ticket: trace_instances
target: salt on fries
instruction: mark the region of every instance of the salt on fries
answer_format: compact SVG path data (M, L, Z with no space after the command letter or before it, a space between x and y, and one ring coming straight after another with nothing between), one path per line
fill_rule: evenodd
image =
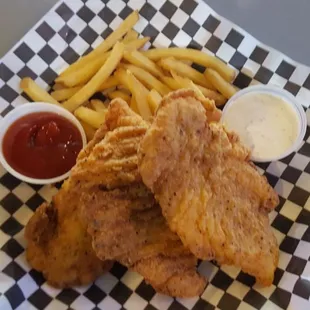
M133 111L139 114L145 119L150 119L155 113L163 97L171 91L183 88L191 88L200 96L214 101L217 106L223 105L237 90L231 83L235 74L234 70L219 59L203 52L188 48L157 48L146 51L139 51L150 39L149 37L141 37L133 28L139 18L138 12L134 11L94 50L71 65L56 78L53 89L50 94L39 86L30 78L24 78L21 82L21 88L32 100L54 104L61 106L72 112L81 122L89 141L97 130L105 120L105 113L110 99L121 98L127 102ZM190 65L195 63L206 67L205 73L201 73ZM92 99L93 94L101 92L107 99L102 100Z

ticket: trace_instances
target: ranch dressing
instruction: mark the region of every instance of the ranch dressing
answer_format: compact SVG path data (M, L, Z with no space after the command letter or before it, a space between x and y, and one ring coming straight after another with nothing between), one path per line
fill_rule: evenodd
M297 139L299 131L299 119L293 107L280 97L265 93L248 93L238 98L229 106L225 112L222 120L228 129L234 131L239 134L242 143L251 149L253 159L258 158L274 158L282 154L290 148Z

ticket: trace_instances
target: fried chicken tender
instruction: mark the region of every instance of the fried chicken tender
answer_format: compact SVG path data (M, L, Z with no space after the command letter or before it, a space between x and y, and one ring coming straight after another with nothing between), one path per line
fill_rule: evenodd
M276 267L278 262L278 246L275 237L269 224L268 213L278 205L278 196L268 183L265 177L260 176L254 165L249 161L250 151L242 146L237 135L229 132L219 123L209 123L201 103L191 90L180 90L165 97L158 110L154 121L141 143L139 153L139 169L144 183L151 189L160 205L171 230L179 235L184 245L190 249L195 256L201 259L215 259L218 263L238 266L245 272L255 277L258 283L266 286L272 284Z
M73 183L69 179L55 196L50 204L44 203L38 208L26 226L25 237L28 242L28 246L26 251L27 259L31 266L38 271L42 272L48 283L57 288L64 288L91 283L93 281L104 272L109 270L112 265L112 262L102 262L95 254L91 245L91 238L79 219L79 215L77 209L80 195L78 193L80 189L78 185Z
M140 142L149 126L142 118L133 112L124 101L116 99L111 103L106 116L106 132L103 139L101 134L97 133L94 139L94 143L90 144L80 156L77 165L72 172L72 179L76 182L89 183L93 191L88 191L82 195L80 206L81 218L87 226L87 230L93 239L93 247L98 257L103 260L116 260L131 269L139 273L153 286L156 291L172 296L189 297L201 294L206 284L205 279L198 275L196 271L197 259L183 245L177 235L171 232L153 195L141 181L137 165L138 161L137 150Z

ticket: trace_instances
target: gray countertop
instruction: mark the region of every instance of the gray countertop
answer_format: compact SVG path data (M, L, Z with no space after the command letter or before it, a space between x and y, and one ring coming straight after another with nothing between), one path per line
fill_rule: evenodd
M309 17L310 7L310 1L305 0L205 0L215 11L237 24L267 45L269 45L281 51L297 61L310 65L310 42L309 37L310 21ZM0 58L57 2L57 0L0 0Z

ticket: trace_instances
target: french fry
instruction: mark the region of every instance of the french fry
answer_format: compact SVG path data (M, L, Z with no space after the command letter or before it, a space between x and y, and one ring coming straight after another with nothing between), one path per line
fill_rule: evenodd
M92 109L92 107L89 100L88 100L84 102L83 102L82 106L86 107L90 109Z
M51 95L55 100L59 101L63 101L68 99L74 95L75 93L81 89L81 86L76 86L78 87L69 88L65 88L53 91L51 94Z
M142 68L154 75L154 76L159 77L163 76L163 71L151 60L145 56L140 52L136 50L132 50L134 51L125 51L124 55L124 59L125 59L130 63L137 66Z
M119 26L116 30L111 33L99 46L87 55L81 58L76 62L67 68L60 76L64 76L72 72L77 71L77 69L83 68L84 66L88 65L89 61L90 61L96 58L113 47L115 43L123 37L136 23L139 19L139 14L137 11L133 11Z
M175 72L174 70L170 70L170 72L174 80L176 80L179 85L183 88L189 88L194 90L197 91L197 87L193 85L195 85L190 79L186 77L182 77ZM201 94L200 90L198 88L198 93Z
M183 77L187 77L194 82L202 86L204 86L208 88L213 88L212 83L208 82L204 75L191 67L187 65L182 62L170 57L171 58L166 58L162 59L158 62L159 66L167 70L173 70Z
M130 96L131 96L131 93L127 87L119 83L117 87L117 90L121 90L122 91Z
M234 86L229 83L217 72L211 69L208 69L205 71L205 75L208 80L224 97L228 99L232 97L237 91L234 87Z
M81 106L74 111L74 115L79 119L83 121L89 125L97 129L104 123L105 119L105 113L101 112L100 113L98 112L83 106Z
M116 90L116 89L117 88L114 87L106 89L101 92L106 98L108 94L109 93Z
M172 71L171 73L173 77L179 84L181 86L184 88L189 88L194 90L201 96L205 97L209 99L214 100L216 106L221 106L227 102L226 98L220 94L215 91L205 88L199 85L197 85L187 78L184 78L178 75L174 72Z
M113 91L107 94L108 96L111 100L113 99L120 98L127 102L129 105L131 97L126 93L120 90L115 90L117 91Z
M150 108L147 101L148 91L146 87L138 80L135 77L129 70L126 70L125 72L127 76L126 79L130 90L135 99L139 113L144 119L149 119L152 115Z
M53 85L53 89L54 91L59 90L66 88L66 86L62 84L58 83L56 83Z
M130 51L142 48L150 39L150 37L142 37L144 38L139 38L135 40L131 41L130 42L126 44L126 51Z
M151 49L147 51L143 52L143 54L153 61L156 61L162 58L173 57L178 59L182 59L189 60L200 65L213 69L219 73L226 81L230 82L234 79L235 75L235 71L219 59L215 57L194 49L186 48L180 48L175 47L171 48L163 48Z
M166 76L165 76L160 79L169 87L173 90L177 90L183 87L174 79L174 78Z
M156 78L151 74L143 69L133 65L124 65L124 68L128 69L138 80L148 88L150 89L150 90L154 88L156 90L162 95L164 96L165 95L171 91L172 90Z
M161 102L162 98L160 94L154 89L152 89L149 93L147 98L148 100L149 105L153 114L154 115Z
M114 76L118 79L120 84L123 85L124 85L125 88L130 89L130 84L129 77L127 73L124 69L125 68L121 68L115 71Z
M211 120L219 120L221 116L221 111L215 108L215 103L213 99L207 98L205 97L197 85L196 85L190 80L186 78L183 78L177 75L178 74L173 74L173 76L176 80L176 81L182 85L186 88L188 88L194 90L197 96L201 99L201 103L204 107L207 112L208 113L212 112L208 116Z
M188 88L194 90L199 97L203 99L205 99L204 95L202 93L198 87L190 79L186 78L184 78L180 76L172 70L171 69L171 74L174 79L175 79L182 88Z
M194 83L194 84L201 92L205 97L210 99L214 100L216 105L219 106L221 106L227 102L226 98L220 94L212 90L206 88L202 86L198 85ZM162 77L162 81L172 89L175 90L177 90L185 87L187 87L181 84L173 78L171 77Z
M112 53L108 52L107 52L90 62L82 68L80 70L74 71L70 74L68 74L64 76L60 76L54 80L58 83L62 83L68 87L73 87L80 84L87 83L96 73L104 64L110 55Z
M189 88L194 90L199 97L203 99L205 99L205 97L201 91L197 86L196 84L195 84L191 81L189 81Z
M100 113L101 112L105 112L107 109L103 102L100 100L96 99L92 99L91 101L90 99L90 104L92 108L96 111Z
M119 81L116 76L110 76L106 81L102 83L98 90L99 91L104 91L104 90L118 86L119 82Z
M138 107L137 108L137 103L134 97L132 95L130 103L130 107L135 113L139 114Z
M61 104L56 100L42 88L34 82L31 78L27 77L21 80L20 86L23 91L34 101L43 102L54 104L61 106Z
M111 54L107 60L101 68L91 80L84 86L73 96L62 105L70 111L73 111L80 106L83 102L87 100L98 90L105 80L110 76L117 66L121 60L123 55L124 49L124 44L117 42L114 46L112 50Z
M127 43L134 40L138 38L138 33L134 30L132 29L128 31L124 38L122 42L125 43Z
M205 97L215 101L216 106L219 107L223 105L227 102L227 100L224 96L217 92L206 88L202 86L198 85L196 85L199 89L201 92Z
M181 61L185 64L191 66L193 62L189 60L184 59L180 59L180 61Z
M87 83L98 71L103 65L109 56L110 56L111 52L106 52L91 60L87 64L81 68L74 70L64 75L60 75L55 81L58 83L62 83L68 87L72 87L78 85ZM137 39L130 42L124 47L128 50L132 50L140 48L151 38L146 37L145 38Z
M96 129L91 126L83 121L81 120L80 119L80 124L81 124L83 128L87 138L87 142L88 141L92 140L96 131Z

